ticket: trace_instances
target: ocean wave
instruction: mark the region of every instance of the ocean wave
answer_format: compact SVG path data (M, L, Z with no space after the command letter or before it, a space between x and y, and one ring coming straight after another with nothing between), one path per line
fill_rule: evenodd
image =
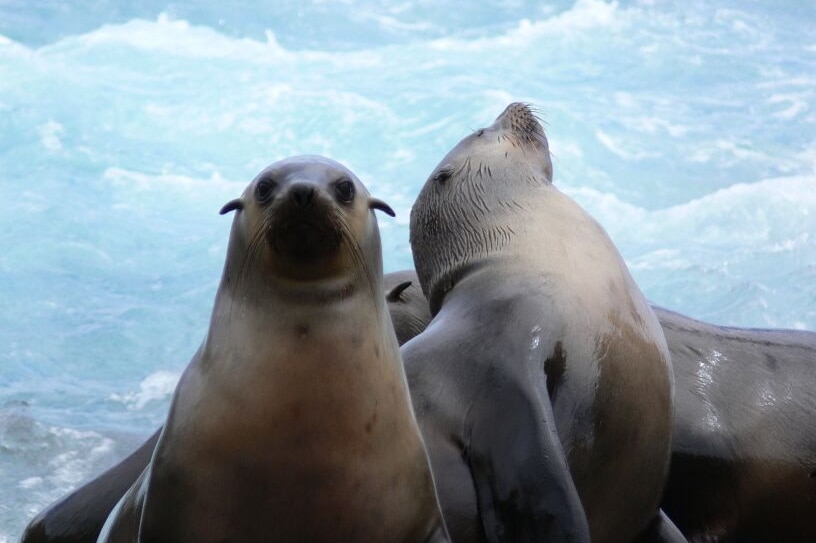
M397 218L379 217L386 270L414 266L407 233L411 205L432 168L461 137L491 122L510 101L523 100L536 104L544 120L554 159L556 184L577 200L609 230L645 294L659 304L719 323L816 329L816 189L816 101L810 7L784 8L773 2L725 3L582 0L542 3L493 0L456 11L444 4L366 0L362 3L276 2L243 10L217 4L169 5L159 0L135 3L51 2L35 10L22 0L0 5L0 85L0 247L1 298L0 333L3 401L30 399L32 408L6 408L0 428L0 458L0 538L15 539L29 513L114 456L105 447L122 448L123 439L100 428L149 432L163 419L176 374L202 339L223 264L231 218L216 215L222 204L238 195L257 172L275 159L314 152L341 160L398 212Z
M663 242L668 239L680 239L694 243L757 247L779 235L790 232L798 235L816 229L816 175L768 179L752 183L738 183L682 204L654 210L649 210L623 201L613 194L603 193L592 188L567 186L563 189L591 212L610 232L614 238L627 239L637 238L641 242ZM687 240L690 233L694 233L694 240ZM636 232L631 229L632 223L637 225Z
M4 469L0 470L0 502L5 504L6 508L0 508L0 531L11 529L12 533L21 532L27 521L48 504L71 490L112 463L121 454L113 439L92 431L47 425L33 419L25 403L13 402L0 407L0 456Z
M108 24L87 33L67 37L38 49L39 53L46 56L76 56L87 55L94 51L114 51L122 48L150 53L161 53L170 57L194 60L211 60L224 59L255 65L276 65L307 61L342 61L349 67L369 67L378 63L379 56L369 51L347 51L289 50L280 45L272 30L265 30L265 40L228 36L210 27L191 24L185 20L174 19L162 12L155 21L136 19L120 24Z
M732 325L816 329L816 235L816 175L812 175L768 179L754 183L740 183L679 205L655 210L648 210L623 201L614 195L583 187L564 187L565 192L572 196L601 223L621 250L643 291L656 302L701 318Z

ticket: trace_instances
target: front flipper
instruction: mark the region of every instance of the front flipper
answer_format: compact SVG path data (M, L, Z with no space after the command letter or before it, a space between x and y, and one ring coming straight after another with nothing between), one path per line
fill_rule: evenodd
M114 507L101 529L97 543L137 543L141 542L140 533L140 524L148 482L150 478L151 466L148 466Z
M563 542L590 543L587 519L571 476L564 452L556 432L551 406L542 400L530 384L522 379L494 379L487 394L478 399L478 405L474 405L466 423L470 429L470 442L466 451L475 485L483 528L490 543L514 543Z
M655 517L649 524L644 532L637 538L636 543L688 543L687 540L680 531L661 509Z
M445 529L444 525L440 523L433 531L424 543L452 543Z
M47 508L32 520L19 543L92 543L96 541L102 527L115 505L134 483L150 461L161 430L159 430L140 447L120 463Z

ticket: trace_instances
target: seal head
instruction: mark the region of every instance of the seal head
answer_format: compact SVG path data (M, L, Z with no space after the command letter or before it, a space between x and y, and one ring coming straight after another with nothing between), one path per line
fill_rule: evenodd
M412 209L411 218L411 243L417 272L425 294L429 300L432 313L436 314L446 293L470 264L500 252L516 233L515 225L508 225L507 215L524 215L529 208L528 203L518 196L531 188L551 185L553 172L548 141L537 116L528 104L512 103L487 127L474 132L459 142L442 160L429 177Z
M368 248L360 246L360 239L379 244L379 236L367 231L377 228L376 221L368 221L369 214L356 212L356 208L380 209L393 216L391 208L379 200L372 198L358 178L344 166L328 158L316 156L299 156L276 162L259 173L248 186L241 197L226 204L220 212L238 211L235 221L241 226L232 230L237 233L234 252L245 255L237 262L228 261L228 269L241 277L250 269L264 269L256 266L246 266L248 262L261 258L275 275L293 280L316 280L336 277L351 266L365 260L364 254Z

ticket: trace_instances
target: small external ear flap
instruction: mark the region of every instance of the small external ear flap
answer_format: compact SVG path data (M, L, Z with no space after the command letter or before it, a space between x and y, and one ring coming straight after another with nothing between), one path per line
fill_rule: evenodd
M407 288L411 286L412 281L406 281L395 286L387 295L386 298L388 302L396 302L400 300L400 296Z
M243 201L239 198L232 200L225 204L221 209L219 213L221 216L232 211L238 210L242 210L244 207Z
M391 207L387 204L379 199L373 198L369 198L369 209L376 209L382 211L392 217L395 217L395 213Z

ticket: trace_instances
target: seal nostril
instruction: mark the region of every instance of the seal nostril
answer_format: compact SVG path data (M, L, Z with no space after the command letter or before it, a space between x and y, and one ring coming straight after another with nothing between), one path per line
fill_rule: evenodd
M315 191L313 187L306 185L299 185L291 188L291 197L298 206L302 208L307 208L313 200Z

